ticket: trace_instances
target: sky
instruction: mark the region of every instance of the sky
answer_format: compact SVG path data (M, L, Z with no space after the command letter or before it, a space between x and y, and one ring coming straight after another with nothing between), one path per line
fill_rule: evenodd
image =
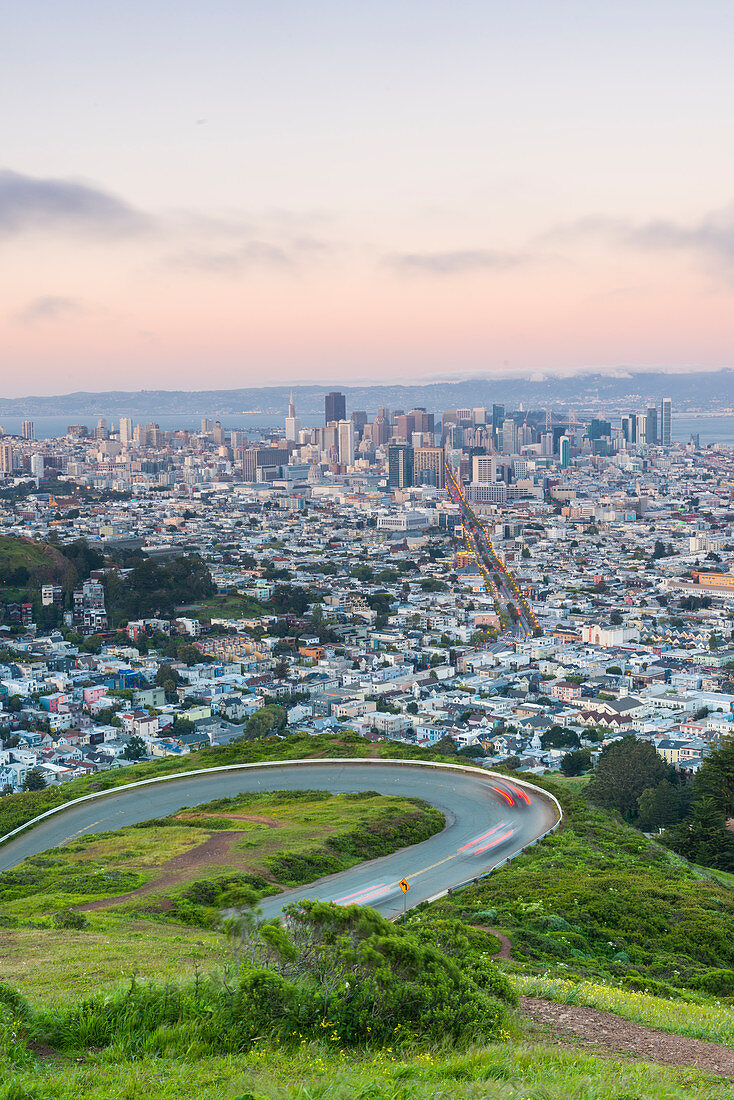
M92 390L233 388L294 382L347 384L627 368L685 370L734 366L734 67L731 63L734 11L731 0L618 0L614 5L587 0L180 0L64 0L0 0L0 388L3 396Z

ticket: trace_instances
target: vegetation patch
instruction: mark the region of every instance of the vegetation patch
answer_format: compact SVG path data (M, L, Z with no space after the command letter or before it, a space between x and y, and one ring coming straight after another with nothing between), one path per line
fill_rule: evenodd
M589 806L583 795L571 793L565 786L548 784L563 803L565 827L494 873L489 879L437 904L439 910L462 915L468 922L489 923L511 936L515 969L553 973L571 980L602 979L627 989L692 1000L734 995L734 892L679 859L614 816Z

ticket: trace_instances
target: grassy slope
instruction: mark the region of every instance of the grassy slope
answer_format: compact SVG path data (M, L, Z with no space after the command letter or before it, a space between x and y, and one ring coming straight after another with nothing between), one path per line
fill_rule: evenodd
M375 756L380 758L457 761L453 758L427 753L422 749L390 742L383 742L373 745L355 734L309 736L304 734L295 734L283 739L272 738L252 741L236 741L226 747L205 749L182 757L170 757L82 778L38 792L19 793L0 798L0 837L45 811L78 797L143 779L229 764L311 758L316 759ZM469 761L459 759L459 763L471 765Z
M424 804L400 797L332 795L328 792L265 792L205 805L149 827L133 827L79 839L62 848L27 859L17 868L0 875L0 923L13 932L3 933L2 969L26 993L48 993L48 970L36 966L36 952L27 933L31 927L43 954L54 958L53 979L68 997L135 974L145 977L169 977L176 966L179 974L203 962L216 963L227 949L223 935L216 933L218 909L241 903L243 886L261 896L300 880L311 881L315 865L328 874L421 839L443 828L443 815ZM103 899L104 906L87 914L88 930L61 932L53 926L53 914ZM214 837L224 842L213 861L180 860ZM133 951L126 958L123 943ZM244 815L262 820L243 820Z
M28 538L0 535L0 576L21 566L28 568L32 578L38 581L60 583L73 568L62 552L50 546Z
M256 1046L248 1055L197 1057L195 1050L185 1059L143 1057L122 1063L93 1051L83 1059L66 1058L9 1074L5 1091L0 1087L1 1100L116 1100L232 1100L443 1100L693 1100L732 1100L731 1083L694 1069L674 1069L618 1059L603 1060L583 1053L521 1042L505 1042L460 1055L430 1049L402 1056L389 1048L364 1056L335 1050L327 1043L304 1045L293 1054Z
M512 937L516 968L532 973L550 972L559 977L610 981L630 989L643 989L666 996L696 998L696 992L730 996L734 993L734 893L714 875L706 875L608 814L590 807L582 796L554 786L564 805L565 828L495 873L488 881L438 904L469 920L491 923Z

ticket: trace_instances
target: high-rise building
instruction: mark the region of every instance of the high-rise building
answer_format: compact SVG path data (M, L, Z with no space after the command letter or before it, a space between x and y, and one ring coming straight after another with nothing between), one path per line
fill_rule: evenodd
M108 435L108 431L106 418L99 417L95 431L95 438L101 440L107 439Z
M510 418L504 418L501 423L500 430L500 450L506 454L514 454L516 451L516 424L514 420Z
M209 418L201 418L201 434L205 435L207 434L211 434L213 430L213 420Z
M635 419L636 423L635 436L638 446L643 446L648 442L646 433L647 429L647 414L636 414Z
M414 485L429 484L441 489L445 488L444 450L440 447L425 446L414 448Z
M285 421L285 437L287 442L296 442L301 428L301 423L296 415L296 411L291 390L288 408L288 414Z
M346 403L345 394L335 391L328 393L325 397L325 423L336 422L346 419Z
M225 441L225 433L220 420L216 420L213 427L213 441L218 446L222 446Z
M566 468L570 467L570 445L571 445L569 437L564 435L561 438L559 442L560 462L561 467Z
M121 417L119 424L119 435L120 443L124 445L129 444L133 438L133 423L131 418L127 417Z
M487 422L487 412L486 408L475 408L472 410L473 416L473 422L475 426L484 426Z
M14 449L11 443L0 443L0 473L7 475L13 475L15 468L15 460Z
M414 482L414 448L408 444L399 443L390 445L388 449L388 480L390 488L406 488L412 486Z
M379 410L372 425L372 441L375 446L381 446L388 442L390 430L389 421L384 414L386 410Z
M30 462L31 475L41 480L44 476L44 458L42 453L38 452L31 455Z
M658 423L657 410L655 406L649 406L646 412L646 441L648 445L655 445L658 441Z
M368 421L368 419L366 411L360 410L358 411L353 411L350 417L355 427L355 438L361 438L364 433L364 429Z
M502 404L492 404L492 430L495 438L495 442L499 443L499 434L502 423L505 417L505 406Z
M24 420L22 423L22 438L29 441L35 441L35 425L33 421L29 420Z
M663 398L661 402L660 420L659 433L660 441L663 446L671 446L672 420L672 400L669 398Z
M497 461L495 455L474 455L472 459L472 482L477 483L488 483L492 484L496 481L497 469Z
M355 439L354 424L352 420L342 419L338 425L338 442L339 464L345 466L351 466L354 462L354 455Z

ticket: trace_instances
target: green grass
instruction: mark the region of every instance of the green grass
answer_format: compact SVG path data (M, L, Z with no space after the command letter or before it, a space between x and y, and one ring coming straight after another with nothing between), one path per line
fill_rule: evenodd
M79 797L145 779L231 764L286 760L377 756L381 758L445 761L455 763L457 759L429 753L420 748L391 742L371 743L356 734L344 732L338 735L328 734L313 736L299 733L283 738L268 738L252 740L237 740L225 747L206 748L183 757L169 757L78 779L37 792L25 792L0 797L0 837L48 810ZM462 765L473 766L471 761L461 760Z
M576 982L549 976L514 975L512 981L519 994L539 997L567 1004L587 1005L647 1026L672 1033L715 1042L734 1047L734 1013L728 1003L695 1004L657 997L645 992L616 987L607 984L588 982Z
M188 945L191 927L209 932L201 958L208 961L224 950L224 938L216 934L219 910L245 904L287 887L334 872L430 836L445 826L442 814L418 800L374 794L333 794L322 791L273 791L216 800L155 822L82 838L26 860L16 868L0 874L0 927L5 927L0 976L16 975L24 992L46 982L47 971L29 965L28 923L58 953L52 965L56 983L77 988L79 977L96 975L101 985L134 974L155 977L168 976L171 959L179 959L178 933L184 933ZM88 929L62 932L53 927L54 915L101 900L105 906L86 913ZM214 860L205 855L182 866L180 857L194 852L213 837L223 841ZM120 941L132 946L133 955L121 969ZM199 963L184 950L182 965L187 971ZM171 931L155 930L158 921Z
M245 1055L198 1057L194 1051L189 1058L145 1057L124 1061L91 1051L80 1059L63 1058L4 1075L4 1087L0 1084L0 1100L141 1100L300 1100L732 1100L732 1084L699 1070L658 1066L616 1058L601 1059L585 1053L537 1044L501 1042L458 1055L436 1049L401 1055L387 1049L367 1055L344 1053L325 1044L307 1043L292 1054L264 1046Z
M718 873L694 868L613 816L589 806L583 797L558 784L550 784L564 805L565 827L479 884L437 904L440 909L477 923L491 924L511 936L516 971L550 974L575 981L586 980L606 982L663 996L693 1000L734 995L734 894Z
M271 613L265 605L253 597L229 595L214 596L196 605L197 612L202 619L221 618L235 619L246 618L256 618L266 614Z

